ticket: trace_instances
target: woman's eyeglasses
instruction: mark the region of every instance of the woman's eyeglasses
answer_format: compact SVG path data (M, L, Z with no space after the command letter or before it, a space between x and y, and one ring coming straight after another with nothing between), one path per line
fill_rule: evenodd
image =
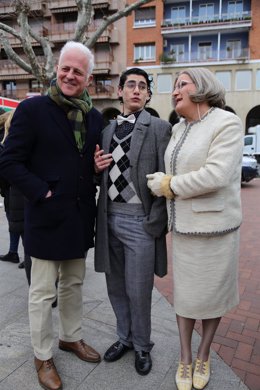
M177 82L173 88L173 91L177 90L181 90L184 87L189 84L195 84L192 82L187 81L183 80L179 80L181 81Z

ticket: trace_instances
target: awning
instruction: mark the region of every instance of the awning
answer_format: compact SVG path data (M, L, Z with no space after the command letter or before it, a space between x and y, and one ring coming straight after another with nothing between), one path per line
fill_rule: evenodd
M106 74L110 73L110 69L94 69L92 73L92 74L96 75L97 74Z
M58 9L52 8L51 11L53 13L61 13L76 12L78 11L77 7L68 7L64 8L56 8Z
M3 80L11 80L28 79L35 79L35 76L31 75L32 74L16 75L11 74L9 75L0 75L0 81Z

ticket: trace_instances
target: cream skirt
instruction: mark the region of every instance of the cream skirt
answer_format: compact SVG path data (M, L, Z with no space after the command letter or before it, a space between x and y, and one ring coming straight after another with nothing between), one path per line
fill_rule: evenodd
M173 270L174 292L174 306L176 314L187 318L198 319L205 319L221 317L232 308L237 305L239 301L238 282L239 241L239 229L235 231L222 236L212 237L200 237L186 236L178 234L173 234Z

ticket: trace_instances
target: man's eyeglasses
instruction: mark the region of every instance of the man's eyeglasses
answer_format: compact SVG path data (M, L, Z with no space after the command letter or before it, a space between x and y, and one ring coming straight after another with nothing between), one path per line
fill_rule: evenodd
M146 92L148 88L146 83L141 81L138 84L136 81L132 80L128 81L123 85L128 89L131 90L134 90L137 86L139 90L139 91L144 92L145 90Z
M177 82L173 88L173 91L177 90L181 90L184 87L189 84L195 84L192 82L187 81L183 80L180 80L178 83Z

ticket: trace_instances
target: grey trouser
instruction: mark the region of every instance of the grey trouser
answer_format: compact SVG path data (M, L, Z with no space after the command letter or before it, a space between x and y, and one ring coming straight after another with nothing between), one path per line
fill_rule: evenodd
M142 350L148 352L152 349L153 345L150 339L151 331L151 303L154 278L155 246L154 239L143 230L143 216L134 216L117 213L109 214L108 220L109 232L109 245L111 269L111 273L106 275L108 295L117 319L117 331L120 341L127 346L132 347L137 351Z

